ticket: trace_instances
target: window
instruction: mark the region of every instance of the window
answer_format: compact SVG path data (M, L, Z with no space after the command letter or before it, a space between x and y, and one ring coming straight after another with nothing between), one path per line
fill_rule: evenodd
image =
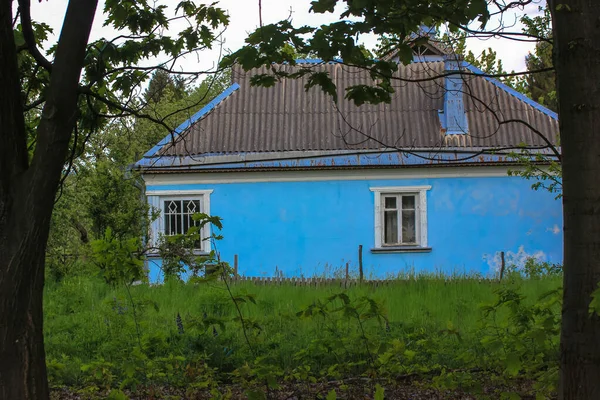
M419 195L413 194L405 194L401 195L391 194L381 196L383 204L383 238L382 245L386 246L391 245L417 245L417 226L416 203L415 199Z
M203 206L202 195L194 198L186 197L161 198L163 228L162 233L167 236L178 235L182 235L188 232L189 228L195 226L199 226L199 221L194 221L193 216L197 213L204 213ZM194 248L200 251L204 251L206 246L204 244L208 241L202 240L209 236L206 224L199 233L201 237L194 243Z
M409 187L381 187L371 188L375 195L375 246L374 251L394 250L399 251L417 251L430 250L427 246L427 191L432 187L428 186L413 186Z
M193 220L194 214L199 213L210 214L210 204L209 200L212 190L197 190L183 191L168 190L164 191L154 190L149 190L147 193L149 204L160 211L159 218L153 222L151 235L150 239L153 243L161 235L169 236L174 235L186 234L191 226L199 226L198 222ZM210 252L210 241L206 240L201 240L210 237L210 224L206 224L200 233L200 238L196 243L195 247L198 252Z
M170 199L164 201L163 209L164 213L164 222L165 226L164 231L164 235L172 235L185 234L191 226L195 226L199 224L193 220L193 214L201 212L200 199L183 200L179 199Z

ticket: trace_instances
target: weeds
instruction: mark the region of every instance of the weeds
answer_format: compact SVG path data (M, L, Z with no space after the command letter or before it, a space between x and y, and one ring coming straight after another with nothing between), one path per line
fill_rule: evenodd
M150 384L213 390L221 383L236 383L251 391L265 391L265 381L273 391L280 382L309 384L319 381L337 381L360 376L393 381L403 377L424 377L431 387L477 391L482 380L477 371L493 374L499 385L525 377L532 381L535 389L551 395L554 389L557 356L560 277L547 276L534 279L513 278L503 284L469 279L446 281L435 279L396 281L380 288L354 287L342 292L337 286L308 287L255 285L247 282L231 284L230 289L243 316L248 338L254 348L251 352L241 329L239 313L228 294L224 282L217 280L201 284L171 280L160 286L111 287L96 277L68 277L46 289L46 345L51 385L85 388L133 390ZM137 306L135 319L128 291Z

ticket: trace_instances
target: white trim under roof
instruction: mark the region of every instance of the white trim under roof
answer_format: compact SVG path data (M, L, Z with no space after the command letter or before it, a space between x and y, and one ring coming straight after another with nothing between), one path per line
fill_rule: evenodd
M195 196L207 194L211 194L214 190L210 189L206 190L201 190L193 189L191 190L146 190L146 195L148 196L152 195L165 196Z
M516 171L522 168L505 166L465 167L456 167L447 166L443 167L382 168L374 169L332 170L304 171L267 171L245 172L194 172L172 173L147 173L142 176L147 186L159 185L198 184L241 183L248 182L295 182L318 181L353 180L417 179L438 178L467 178L490 177L508 177L508 170Z

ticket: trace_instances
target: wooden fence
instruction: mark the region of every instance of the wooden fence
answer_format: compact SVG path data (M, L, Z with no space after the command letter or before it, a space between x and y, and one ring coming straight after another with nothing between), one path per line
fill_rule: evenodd
M234 284L238 283L251 282L257 285L280 285L303 286L311 286L315 287L324 286L337 286L345 288L361 285L366 285L376 287L392 284L396 280L369 280L351 279L329 278L311 277L313 278L295 278L273 277L252 277L238 276L232 278L230 282Z
M264 277L247 277L238 275L239 263L238 254L234 255L234 275L231 281L232 283L251 282L257 285L281 285L304 286L330 286L337 285L340 287L346 288L363 284L376 287L388 285L393 281L389 280L364 280L362 257L362 245L358 247L359 259L359 279L350 278L349 271L349 263L346 263L345 270L345 278L328 278L320 277L304 278Z

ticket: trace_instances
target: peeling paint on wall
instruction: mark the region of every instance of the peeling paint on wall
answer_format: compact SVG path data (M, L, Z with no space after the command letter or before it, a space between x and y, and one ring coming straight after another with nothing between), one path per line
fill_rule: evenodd
M519 269L523 268L528 259L532 258L539 262L543 262L547 261L547 256L543 251L539 250L531 252L526 252L524 246L520 246L516 253L512 251L505 252L505 263L506 267L513 266ZM493 274L498 273L501 268L501 252L499 251L492 255L488 254L484 254L482 257L484 261L486 261L489 267L489 272Z
M551 232L556 235L560 234L562 230L561 229L556 223L553 227L549 228L546 229L547 232Z

